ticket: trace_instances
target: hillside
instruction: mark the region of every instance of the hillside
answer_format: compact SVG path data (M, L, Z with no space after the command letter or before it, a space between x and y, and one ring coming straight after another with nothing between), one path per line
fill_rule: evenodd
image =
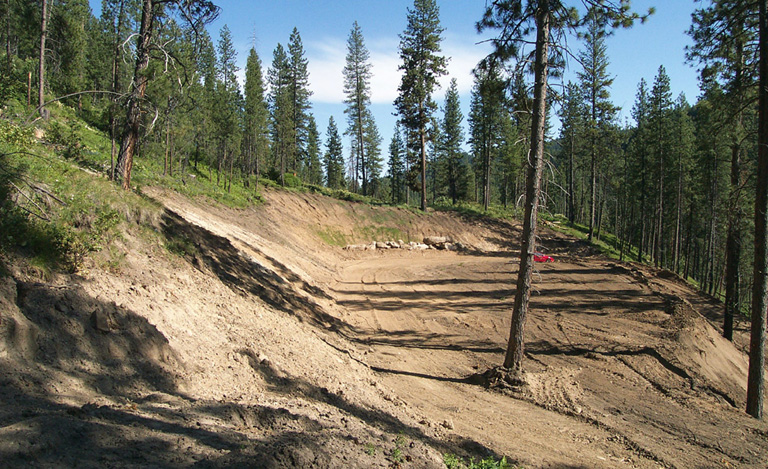
M542 244L557 262L538 265L527 331L527 386L503 394L474 383L472 376L502 362L514 295L516 226L504 222L343 202L315 194L264 190L266 203L256 208L234 209L190 199L162 188L143 188L144 195L159 207L154 234L128 233L118 242L125 255L117 267L91 261L80 274L44 278L14 263L3 280L0 313L0 397L0 458L6 466L107 467L149 466L356 467L444 467L444 453L467 458L502 458L525 467L765 467L768 450L768 426L743 414L747 362L741 326L736 346L722 339L710 319L717 318L720 306L665 272L599 257L581 242L550 232L542 233ZM417 241L432 235L449 235L469 248L461 252L392 250L346 251L342 245L394 240Z

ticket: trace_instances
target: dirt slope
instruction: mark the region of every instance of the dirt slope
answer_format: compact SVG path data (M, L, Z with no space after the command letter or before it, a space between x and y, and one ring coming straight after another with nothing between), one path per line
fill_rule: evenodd
M502 457L529 467L766 467L768 427L742 413L747 364L743 350L723 340L707 318L717 318L718 306L665 273L588 255L583 244L546 232L541 241L558 262L539 265L527 330L527 386L509 394L490 392L466 378L503 361L517 265L514 252L515 226L464 219L437 212L422 216L406 210L348 204L316 195L266 191L267 205L253 210L232 210L190 201L171 192L152 190L148 194L169 208L158 230L185 250L183 259L133 238L125 241L130 252L119 274L94 269L84 276L40 283L19 271L4 280L0 308L0 395L6 404L0 411L0 461L17 466L252 465L256 467L441 467L441 453ZM469 252L345 251L334 245L449 234L473 249Z

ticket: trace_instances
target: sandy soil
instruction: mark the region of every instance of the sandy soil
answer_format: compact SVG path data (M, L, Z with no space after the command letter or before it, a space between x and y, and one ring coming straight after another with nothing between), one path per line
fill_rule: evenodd
M169 209L157 227L166 239L184 247L182 258L137 236L123 240L129 253L116 273L95 266L83 276L41 280L19 268L3 280L0 315L0 461L9 466L90 467L164 466L343 467L442 467L443 452L469 457L501 456L526 467L762 467L768 466L768 426L743 414L747 366L743 323L735 345L721 339L716 326L721 307L665 272L594 256L584 244L549 232L542 233L542 246L557 262L538 265L527 330L526 385L507 394L488 390L467 378L501 363L506 345L518 261L515 257L516 226L435 213L422 216L407 210L348 204L316 195L266 191L266 205L249 211L213 207L161 190L146 191ZM350 243L365 243L391 233L410 241L429 235L449 235L471 248L467 251L346 251L326 243L330 235Z

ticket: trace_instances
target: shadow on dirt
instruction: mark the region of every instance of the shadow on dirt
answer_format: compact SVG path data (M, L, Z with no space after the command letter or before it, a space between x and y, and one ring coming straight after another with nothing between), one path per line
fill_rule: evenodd
M163 334L144 318L125 308L91 297L77 287L56 287L39 283L24 283L8 277L2 279L2 301L0 313L0 377L0 401L14 404L0 406L0 459L5 467L99 465L115 462L127 466L137 462L170 463L167 444L160 435L177 434L220 447L228 445L224 442L215 443L216 436L195 427L136 415L137 406L132 402L148 391L183 401L187 399L178 389L176 371L182 366ZM90 403L80 406L66 403L81 401L95 395L122 403L111 408Z
M337 467L343 460L355 467L387 466L391 451L368 455L362 441L343 430L344 423L320 421L280 408L191 399L180 390L178 373L183 366L163 334L146 319L125 308L89 296L78 287L58 287L37 283L22 283L5 277L0 284L0 401L14 404L0 406L0 459L5 467L186 467L199 464L208 467ZM403 448L404 456L412 450L414 461L426 461L416 451L425 443L441 451L477 458L497 455L475 441L460 439L441 441L381 410L365 407L300 378L289 377L263 365L250 352L243 352L275 393L294 396L336 407L343 413L353 416L391 435L403 434L418 441L417 449ZM389 439L374 442L380 448L395 448Z
M352 330L350 325L327 313L315 302L310 298L297 292L297 286L306 290L312 296L324 296L317 293L318 288L308 285L281 263L271 259L272 263L279 267L280 274L263 266L253 259L247 258L225 238L216 235L203 228L188 222L172 211L166 210L162 218L163 233L172 245L181 246L182 253L196 268L212 273L233 290L255 295L270 305L303 320L308 320L317 326L335 331Z
M406 330L404 331L388 331L385 336L381 334L366 335L360 334L354 337L350 337L347 339L366 345L387 346L428 350L446 350L481 353L501 353L505 350L492 341L474 342L476 341L459 340L464 336L432 333L414 330Z
M419 441L425 442L442 453L452 453L463 457L480 458L492 457L498 459L502 457L476 441L456 436L447 441L439 439L427 434L419 427L406 424L396 417L382 410L363 406L352 402L342 394L332 392L325 388L319 387L301 378L289 376L285 373L274 368L271 364L260 362L251 350L244 349L239 352L248 358L250 366L257 372L264 377L272 392L293 396L298 396L334 407L343 412L370 424L379 429L390 434L404 435Z

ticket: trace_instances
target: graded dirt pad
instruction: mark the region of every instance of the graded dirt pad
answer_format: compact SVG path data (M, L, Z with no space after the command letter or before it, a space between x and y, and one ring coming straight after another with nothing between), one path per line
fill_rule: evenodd
M110 466L395 467L441 467L443 452L475 457L502 457L526 467L767 467L768 426L743 414L746 364L742 323L736 346L721 339L711 320L717 320L721 307L664 272L594 256L582 243L545 231L541 246L557 262L537 265L526 333L526 385L503 393L485 389L468 378L502 362L508 334L517 268L516 226L432 212L424 216L408 210L345 203L316 195L266 191L267 204L253 210L234 210L193 202L168 191L152 190L147 193L168 208L158 229L181 256L131 237L124 240L129 252L118 274L94 268L81 277L39 282L19 272L4 280L0 324L0 397L0 461L9 466ZM348 252L339 245L447 235L472 248L466 252L385 250Z

